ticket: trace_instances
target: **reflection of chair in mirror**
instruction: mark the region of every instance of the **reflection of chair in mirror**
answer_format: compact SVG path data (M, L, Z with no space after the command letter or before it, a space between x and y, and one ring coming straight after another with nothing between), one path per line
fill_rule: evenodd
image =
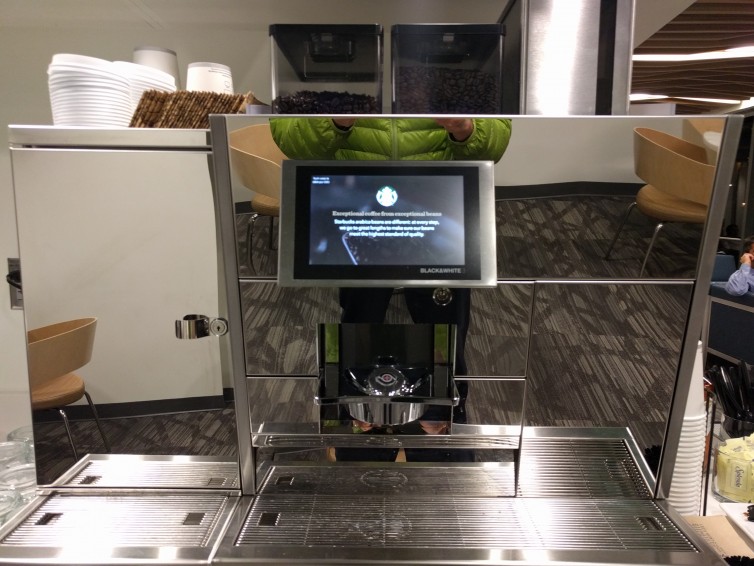
M609 259L614 246L632 210L636 207L647 216L658 221L643 260L639 276L643 275L651 250L664 223L675 222L703 224L706 219L712 189L715 167L707 163L707 153L704 148L667 133L647 128L634 128L634 161L636 174L647 184L638 191L635 201L627 209L604 258Z
M231 132L229 141L232 167L243 185L255 193L251 200L252 216L248 225L246 239L249 267L255 272L252 251L253 232L256 220L262 215L270 218L268 247L275 250L273 236L274 218L279 216L281 180L281 164L286 157L280 150L272 137L269 124L257 124Z
M107 452L111 451L96 410L82 378L73 372L87 364L91 359L97 319L91 317L57 323L28 331L28 357L32 410L57 409L62 417L75 460L79 459L67 416L62 407L73 403L85 397L90 407Z

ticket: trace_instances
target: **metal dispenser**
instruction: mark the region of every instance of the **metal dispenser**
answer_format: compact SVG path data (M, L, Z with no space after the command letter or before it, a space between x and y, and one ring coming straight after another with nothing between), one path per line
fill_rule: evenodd
M316 401L324 414L334 407L344 410L352 419L372 426L401 425L423 418L448 422L452 419L451 409L459 400L453 378L452 362L455 350L455 328L445 324L426 324L408 325L347 323L342 325L320 324L318 335L318 347L320 383Z

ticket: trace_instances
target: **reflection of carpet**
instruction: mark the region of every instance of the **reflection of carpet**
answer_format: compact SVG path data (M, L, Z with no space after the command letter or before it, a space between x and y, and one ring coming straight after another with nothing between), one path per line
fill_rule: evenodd
M500 278L559 277L625 278L638 277L639 270L656 222L634 209L616 244L610 260L606 261L603 257L632 198L612 196L565 196L549 198L498 200L496 204L498 274ZM679 223L665 223L647 263L647 275L651 277L693 277L701 238L701 226ZM269 219L257 220L254 231L253 249L255 273L247 266L246 229L250 214L236 216L241 275L276 276L277 252L268 247Z
M527 383L527 423L550 426L629 426L642 447L661 444L665 422L672 395L691 287L687 285L553 285L538 288L537 301Z
M498 273L500 277L636 278L656 223L636 210L632 212L617 241L609 261L603 259L627 206L633 201L629 197L565 197L541 199L501 200L496 202ZM648 260L646 277L693 277L702 233L701 226L677 223L665 223Z
M237 451L234 408L230 403L224 410L189 412L102 420L103 427L114 453L153 455L235 455ZM69 468L74 462L68 439L63 424L59 422L34 423L35 447L39 483L46 484L52 482ZM73 437L80 457L88 453L103 454L105 450L94 420L80 420L71 423Z

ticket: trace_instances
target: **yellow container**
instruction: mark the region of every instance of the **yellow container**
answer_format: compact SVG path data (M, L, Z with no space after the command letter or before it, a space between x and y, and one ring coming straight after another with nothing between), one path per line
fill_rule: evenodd
M714 482L713 491L719 497L727 500L739 502L754 502L754 423L738 420L723 414L720 431L714 451Z

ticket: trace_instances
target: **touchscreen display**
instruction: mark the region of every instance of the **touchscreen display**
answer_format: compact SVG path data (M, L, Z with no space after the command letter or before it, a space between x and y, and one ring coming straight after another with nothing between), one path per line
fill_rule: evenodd
M442 280L450 283L480 282L489 269L483 269L482 248L491 249L494 264L494 226L481 230L485 221L494 224L494 191L487 172L479 173L488 166L488 162L359 162L337 161L319 162L290 160L283 163L283 197L281 203L281 241L278 278L281 284L312 284L354 286L438 285ZM485 190L480 190L480 178L485 176Z
M459 175L327 175L311 175L309 200L311 215L308 264L312 265L367 266L409 265L430 266L463 266L465 261L464 205L463 192L464 178Z

